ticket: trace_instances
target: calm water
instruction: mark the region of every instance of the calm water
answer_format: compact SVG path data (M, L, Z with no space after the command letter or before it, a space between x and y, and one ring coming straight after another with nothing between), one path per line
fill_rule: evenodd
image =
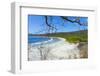
M28 36L28 43L34 43L38 42L47 41L51 39L47 37L45 37L33 36Z

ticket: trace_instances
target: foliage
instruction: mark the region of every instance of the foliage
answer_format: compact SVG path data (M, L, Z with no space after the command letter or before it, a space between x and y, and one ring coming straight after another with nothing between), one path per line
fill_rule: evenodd
M87 30L83 30L85 31L79 31L66 33L65 32L63 33L57 33L49 34L50 37L61 37L66 39L66 41L68 41L72 43L83 42L87 42L88 41Z

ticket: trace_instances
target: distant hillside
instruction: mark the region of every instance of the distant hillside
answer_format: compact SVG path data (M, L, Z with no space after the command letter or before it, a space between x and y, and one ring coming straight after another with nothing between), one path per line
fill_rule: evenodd
M79 42L87 42L88 40L88 34L87 36L88 31L86 30L82 30L82 31L68 32L59 32L55 33L41 34L30 34L28 35L37 36L43 36L56 37L61 37L66 39L67 41L76 43Z
M57 34L61 35L65 35L76 34L87 34L89 32L86 30L82 30L80 31L68 32L61 32L53 33L49 33L49 35L59 35Z
M46 36L50 35L63 34L69 34L82 33L87 33L87 30L83 30L79 31L69 32L59 32L53 33L41 34L31 34L31 33L28 35L35 36Z
M74 43L81 42L87 42L88 40L88 31L86 30L82 31L78 31L72 32L68 32L64 33L66 32L60 33L54 33L49 35L49 36L54 37L60 37L64 38L68 41L73 43L74 41Z

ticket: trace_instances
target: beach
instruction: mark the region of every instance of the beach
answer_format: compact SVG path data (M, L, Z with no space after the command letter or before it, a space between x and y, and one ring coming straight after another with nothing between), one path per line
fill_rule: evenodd
M46 42L44 43L42 42L41 44L34 46L31 44L28 45L28 49L29 51L28 55L29 55L28 59L29 61L36 60L54 60L69 59L79 59L80 57L80 49L78 47L78 43L70 43L63 38L57 37L54 38L58 39L58 41L50 43Z

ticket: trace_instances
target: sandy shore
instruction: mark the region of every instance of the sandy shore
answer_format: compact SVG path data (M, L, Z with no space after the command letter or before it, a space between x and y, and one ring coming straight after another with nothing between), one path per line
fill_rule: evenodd
M46 44L48 43L46 43L36 46L34 46L30 44L28 46L28 52L29 50L28 59L29 61L36 60L52 60L67 59L71 59L80 58L80 51L77 46L79 45L72 43L74 44L72 44L68 42L64 40L66 39L60 38L57 37L58 41L50 43Z

